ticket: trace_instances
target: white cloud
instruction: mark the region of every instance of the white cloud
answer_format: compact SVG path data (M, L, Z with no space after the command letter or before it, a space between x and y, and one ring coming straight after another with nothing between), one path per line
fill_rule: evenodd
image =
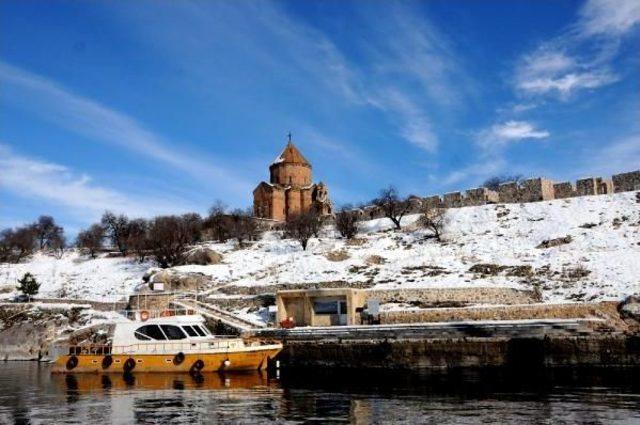
M577 25L577 28L580 34L587 37L598 35L616 36L621 35L629 31L635 26L640 23L640 2L637 0L588 0L580 12L580 19Z
M231 190L246 189L251 186L224 168L203 160L201 155L187 155L176 149L171 148L169 142L145 127L134 119L124 114L109 108L93 100L75 94L54 82L6 63L0 62L0 78L4 90L16 90L14 95L5 95L2 99L13 102L36 113L59 126L80 134L90 139L133 151L140 155L163 163L187 174L210 183L215 182Z
M174 61L181 61L181 71L186 70L189 81L211 81L210 67L220 68L218 61L210 52L225 48L225 67L243 72L247 67L265 71L261 74L279 76L275 83L287 89L293 87L297 97L309 96L316 102L327 102L326 92L337 94L350 103L382 111L401 139L431 153L436 151L438 143L426 105L431 102L444 106L461 103L461 92L469 83L464 68L457 63L448 41L423 19L417 19L413 9L395 4L358 9L357 62L350 61L329 35L299 19L295 19L276 2L236 3L232 6L221 2L195 3L178 2L162 5L163 14L135 5L127 17L129 26L143 33L150 42ZM389 94L396 91L403 97L401 106ZM158 33L157 27L170 27L174 30ZM206 89L210 84L198 83L198 90ZM243 53L237 56L226 54L229 50ZM329 102L335 105L341 101L333 97ZM152 28L147 27L146 22L155 22ZM191 35L185 42L183 33Z
M576 91L582 89L592 89L607 85L612 83L618 81L618 77L607 71L602 70L598 73L587 72L581 73L570 73L556 78L552 77L544 77L532 79L525 79L519 83L519 87L527 92L535 94L542 94L556 91L564 98Z
M515 86L522 95L553 95L565 100L581 90L599 88L616 82L621 78L611 70L613 60L617 54L622 37L640 23L640 2L636 0L588 0L579 11L579 16L575 23L569 26L562 35L542 43L533 52L523 55L516 69Z
M88 222L97 218L106 210L111 210L136 216L147 217L157 214L176 213L187 211L190 206L182 200L168 199L164 196L155 199L143 196L137 196L132 193L127 195L121 192L94 183L90 176L75 172L67 167L62 165L16 154L7 146L0 144L0 170L2 177L0 181L0 188L19 197L39 200L59 206L68 207L70 214Z
M487 149L504 146L510 143L528 139L542 139L550 137L550 133L545 130L536 129L534 125L525 121L507 121L507 122L493 125L489 128L478 133L477 138L477 142L480 147Z

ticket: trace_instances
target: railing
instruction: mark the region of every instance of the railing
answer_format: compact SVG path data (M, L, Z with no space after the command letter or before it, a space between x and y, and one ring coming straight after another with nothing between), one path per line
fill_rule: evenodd
M143 312L144 312L148 315L147 319L176 316L181 315L194 315L198 313L194 309L184 308L167 308L159 310L145 309L125 310L121 313L127 318L131 320L140 320Z
M136 353L141 354L170 353L199 351L210 350L227 350L241 348L245 347L244 342L236 337L231 336L227 337L223 336L219 336L214 340L206 342L180 343L147 343L133 344L121 346L101 345L90 345L68 346L68 355L100 355L123 354L132 354Z

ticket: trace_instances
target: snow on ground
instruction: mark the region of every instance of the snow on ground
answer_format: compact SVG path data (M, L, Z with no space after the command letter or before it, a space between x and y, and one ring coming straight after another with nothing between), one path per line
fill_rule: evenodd
M545 301L617 299L640 291L640 205L636 203L635 192L521 204L505 204L449 209L449 225L445 235L445 244L425 239L423 230L411 230L418 216L407 216L403 222L408 227L400 232L392 231L389 219L378 219L363 223L363 245L348 244L329 234L319 240L312 239L305 253L296 241L282 239L272 232L248 249L236 250L231 243L209 245L224 254L224 264L208 266L180 266L177 270L199 272L211 276L216 283L244 286L290 283L310 283L342 280L350 283L369 282L380 288L503 286L532 290L534 282L538 282ZM468 271L470 267L480 262L508 266L531 266L536 273L531 277L507 276L505 272L492 276L479 276ZM544 240L567 236L573 239L571 243L547 249L535 248ZM344 250L350 257L343 261L330 261L325 256L328 252ZM368 264L367 259L374 255L384 257L384 264ZM575 278L569 276L576 270L589 272L587 276Z
M205 244L223 254L223 264L204 266L191 265L175 267L176 271L202 273L212 278L211 292L221 285L246 286L341 281L371 285L381 288L497 286L532 289L536 283L545 301L592 300L619 299L627 295L640 293L640 204L636 203L635 192L523 204L502 204L452 209L448 211L449 222L443 244L426 238L424 230L415 230L416 215L405 217L402 231L394 231L388 218L363 222L358 244L336 238L334 230L327 229L320 239L312 239L304 252L297 241L283 239L277 232L269 232L259 241L244 249L238 249L234 242ZM0 264L0 288L14 285L23 272L31 271L42 284L40 296L113 300L133 291L150 264L137 264L134 259L112 258L89 259L74 252L67 253L61 260L40 253L22 264ZM506 266L532 266L533 276L508 276L506 271L490 276L479 276L468 270L480 262ZM571 243L545 249L535 248L542 240L572 236ZM349 257L341 261L330 261L325 255L342 251ZM382 257L382 263L378 264L372 256Z
M136 285L140 284L142 275L152 265L148 263L140 264L132 258L113 258L101 257L92 259L73 250L69 250L60 260L54 256L40 253L34 255L27 260L17 264L0 263L0 290L5 297L11 295L8 289L15 289L18 280L27 272L31 272L41 285L37 297L66 298L113 301L122 298L132 292Z

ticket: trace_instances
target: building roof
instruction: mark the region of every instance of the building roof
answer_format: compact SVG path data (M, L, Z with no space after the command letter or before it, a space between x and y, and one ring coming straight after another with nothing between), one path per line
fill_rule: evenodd
M279 156L273 161L271 165L281 164L282 163L299 164L303 165L312 166L300 152L296 146L289 139L289 141Z

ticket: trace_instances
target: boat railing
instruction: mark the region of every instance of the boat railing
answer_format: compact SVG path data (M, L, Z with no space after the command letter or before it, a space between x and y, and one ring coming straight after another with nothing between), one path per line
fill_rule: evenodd
M188 316L198 314L194 309L182 308L167 308L163 309L134 309L124 310L120 313L128 319L132 320L141 321L156 318L162 318L176 316Z
M89 344L68 346L68 354L77 356L82 355L100 355L123 354L130 354L141 353L145 354L154 353L166 353L189 352L202 350L221 349L235 349L244 347L243 341L233 336L222 336L206 342L198 342L176 343L172 342L154 343L143 343L118 346Z

